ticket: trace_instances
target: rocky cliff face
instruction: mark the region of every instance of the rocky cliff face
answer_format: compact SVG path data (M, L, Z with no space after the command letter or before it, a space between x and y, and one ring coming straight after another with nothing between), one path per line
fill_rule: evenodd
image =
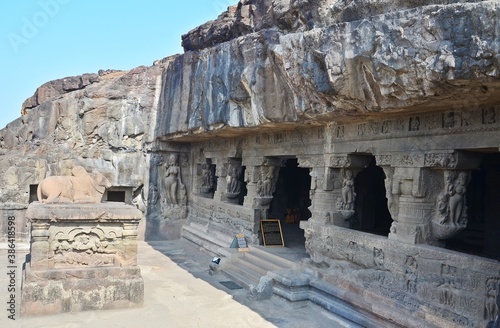
M190 137L210 131L234 133L235 128L270 127L289 122L320 123L326 120L365 119L374 115L427 110L439 107L460 108L471 103L493 103L498 101L499 75L499 38L498 33L500 4L495 2L432 1L242 1L217 20L206 24L183 36L183 44L187 50L194 49L177 58L164 74L161 118L158 133L162 135Z
M0 215L4 218L11 214L17 218L19 238L23 238L27 233L24 220L24 211L33 196L33 189L44 177L52 175L70 175L71 168L77 165L102 173L116 186L129 187L135 189L148 184L148 152L154 139L153 131L159 92L160 78L163 67L158 65L150 67L139 67L128 72L108 71L67 78L46 83L37 90L34 96L26 100L23 110L24 115L0 131L0 166L4 173L0 179ZM5 225L1 223L0 228L4 229Z

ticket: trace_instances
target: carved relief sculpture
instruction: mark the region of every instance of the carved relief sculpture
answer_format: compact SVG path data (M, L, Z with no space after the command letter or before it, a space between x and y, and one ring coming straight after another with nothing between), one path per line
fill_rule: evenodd
M406 268L405 271L406 279L406 283L405 288L407 292L414 293L414 295L417 291L417 271L418 265L416 259L412 256L407 256L407 258L405 264Z
M259 197L258 201L260 205L268 205L272 200L273 196L274 176L275 178L274 172L275 166L261 166L260 169L261 170L260 174L260 178L257 184L257 193Z
M346 220L354 214L354 204L356 196L354 185L354 179L352 170L348 169L344 171L344 176L341 193L341 198L337 204L337 207L342 214L342 215Z
M467 227L467 209L465 196L466 192L466 188L469 181L469 177L468 173L464 171L460 172L450 171L445 171L445 190L438 195L436 216L432 223L435 236L439 239L446 239L451 238Z
M39 183L37 190L37 196L39 201L43 203L64 203L71 202L94 203L100 202L103 194L107 188L111 187L111 183L100 173L89 174L82 166L75 166L72 170L72 176L51 176L44 179Z
M171 153L168 158L165 174L164 183L164 189L165 196L162 200L161 205L161 210L163 215L171 219L181 219L186 217L187 213L187 191L185 186L182 181L181 168L179 164L179 154L175 153Z
M489 278L486 283L486 298L484 312L484 319L491 321L495 320L498 312L497 304L498 284L498 280Z
M207 194L205 193L210 193L214 188L214 177L211 166L210 164L203 164L202 167L202 179L201 192Z
M226 196L229 198L236 198L240 194L241 188L241 183L240 179L242 172L242 170L241 165L234 164L230 164L228 169L228 173L226 178L227 180L227 189Z
M166 168L165 183L166 199L168 206L173 206L177 205L177 189L179 177L180 169L178 165L177 155L173 154L170 157L168 164Z

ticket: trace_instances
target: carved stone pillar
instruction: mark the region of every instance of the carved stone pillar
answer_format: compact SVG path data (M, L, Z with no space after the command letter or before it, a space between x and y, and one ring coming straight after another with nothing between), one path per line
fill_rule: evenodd
M354 180L356 176L362 169L368 165L369 161L369 156L353 155L347 155L343 156L331 156L327 161L327 168L325 171L325 186L331 196L332 211L330 216L332 224L343 227L350 227L349 219L354 215L355 211L354 205L356 196L356 191L354 187Z
M412 244L428 243L430 236L430 227L429 223L434 207L433 201L429 197L428 190L432 181L429 170L423 167L423 158L422 154L412 154L410 155L400 154L394 155L385 155L377 156L377 163L383 168L385 175L385 182L387 205L393 221L390 229L389 238Z
M50 234L49 229L50 225L48 223L44 223L32 222L31 227L31 267L35 270L45 270L49 269L49 262L48 264L50 246L49 243L49 238Z
M247 191L244 201L244 206L247 207L260 210L263 218L267 218L267 211L272 201L281 164L281 160L277 158L271 158L256 157L243 159L246 166L245 179Z
M216 169L217 185L217 189L214 194L214 199L220 201L224 201L226 200L225 193L227 189L227 179L226 181L228 165L227 159L223 160L219 158L216 161Z

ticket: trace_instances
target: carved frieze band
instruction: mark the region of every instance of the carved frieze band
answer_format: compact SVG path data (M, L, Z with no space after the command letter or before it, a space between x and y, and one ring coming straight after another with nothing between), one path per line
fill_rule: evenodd
M455 132L469 132L487 130L497 130L500 126L500 120L499 116L500 106L486 107L480 109L452 110L440 113L436 113L417 115L374 122L361 123L354 125L340 125L334 126L331 134L334 139L363 139L375 137L386 138L389 134L391 137L402 136L414 136L430 134L447 134Z
M412 154L410 153L404 154L387 154L375 155L377 166L384 166L407 167L427 167L431 168L434 167L451 169L456 168L459 161L459 157L457 153L425 153L427 154L417 153Z

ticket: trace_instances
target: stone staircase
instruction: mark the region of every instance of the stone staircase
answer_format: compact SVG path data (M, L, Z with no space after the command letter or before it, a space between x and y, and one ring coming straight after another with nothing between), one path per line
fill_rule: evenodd
M299 307L307 305L314 306L327 312L343 318L344 322L349 322L349 327L401 327L385 320L373 314L359 309L355 304L363 300L356 295L362 295L363 291L350 292L332 282L320 278L310 270L304 270L299 263L295 263L291 261L270 253L261 246L250 246L250 252L238 252L233 248L232 258L228 258L229 262L222 267L222 272L233 281L249 291L251 285L257 286L261 277L268 275L273 281L273 294L287 301L288 306ZM341 298L346 298L352 302L345 301Z
M267 275L270 272L279 272L293 269L297 265L293 262L265 251L260 246L250 246L250 252L235 252L229 262L222 267L222 272L236 283L249 290L250 285L258 285L260 278Z
M208 226L206 226L194 223L189 223L191 224L183 226L182 234L182 238L186 239L204 248L210 252L217 255L227 257L231 257L231 253L228 251L228 247L231 245L233 238L226 235L213 229L209 230Z

